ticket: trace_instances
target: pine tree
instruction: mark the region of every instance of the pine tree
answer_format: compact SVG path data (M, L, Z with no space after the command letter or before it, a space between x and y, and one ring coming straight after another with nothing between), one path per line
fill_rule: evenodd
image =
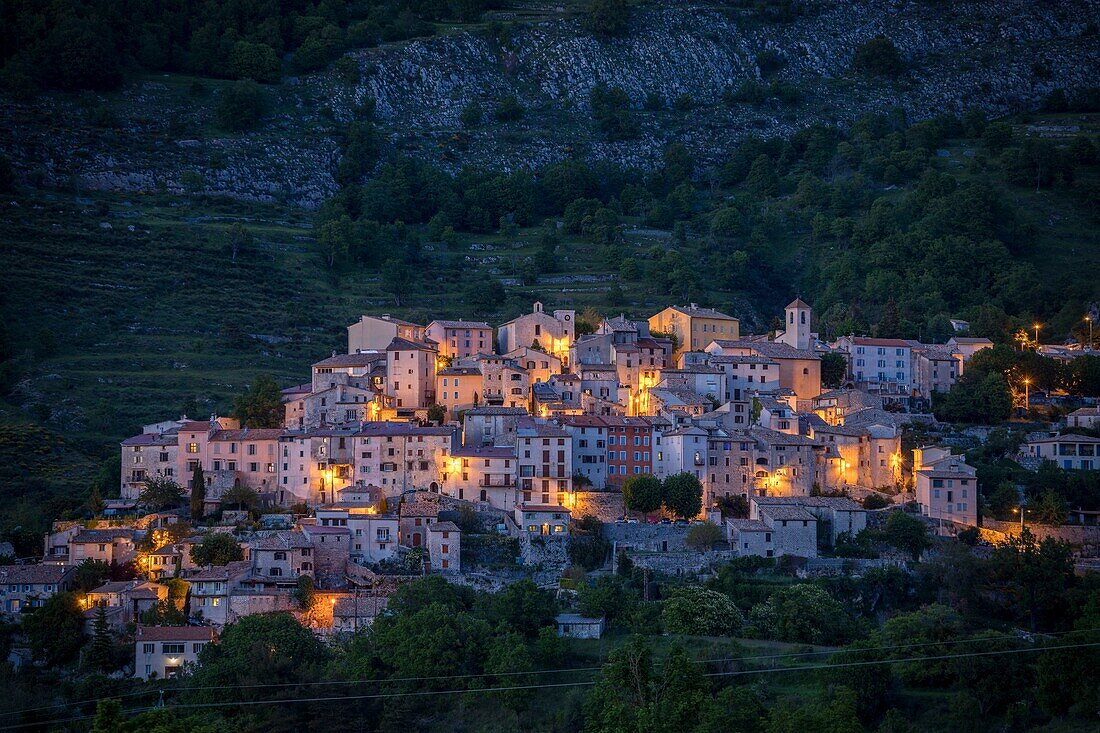
M878 325L877 331L876 335L880 338L899 338L901 329L901 320L897 304L893 298L890 298L885 305L882 317Z
M200 465L196 464L192 475L191 484L190 510L193 521L201 520L204 512L205 496L205 483L202 469Z
M105 505L98 485L94 485L88 498L88 507L93 514L97 516L103 512Z
M106 611L103 606L99 606L96 611L93 626L93 634L88 656L89 665L94 668L106 671L110 668L111 664L112 649L110 632L107 624Z
M385 494L383 493L378 504L378 514L388 514L389 512L388 503Z

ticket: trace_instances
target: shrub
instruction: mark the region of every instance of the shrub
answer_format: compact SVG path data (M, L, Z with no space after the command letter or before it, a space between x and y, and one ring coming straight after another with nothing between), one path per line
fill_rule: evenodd
M853 69L860 72L878 76L897 76L905 70L905 63L899 51L892 41L884 36L878 36L863 43L857 48L853 61Z
M228 131L237 132L253 129L267 111L267 98L265 93L256 82L243 79L224 89L219 93L215 114L219 127Z
M743 621L741 613L729 597L721 593L693 585L676 589L663 604L661 611L661 619L666 631L673 633L712 636L720 636L733 635L740 631Z

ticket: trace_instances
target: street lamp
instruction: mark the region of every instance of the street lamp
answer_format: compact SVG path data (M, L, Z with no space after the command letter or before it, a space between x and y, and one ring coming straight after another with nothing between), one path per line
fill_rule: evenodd
M1086 315L1085 318L1089 325L1089 340L1087 350L1091 351L1093 344L1093 320L1090 315Z
M1029 390L1030 378L1024 378L1023 383L1025 387L1025 412L1029 410Z
M1025 528L1024 522L1025 518L1026 506L1022 504L1013 511L1019 513L1020 517L1020 529L1021 535Z
M1040 324L1036 322L1033 326L1035 333L1035 341L1038 349L1039 343L1039 334Z

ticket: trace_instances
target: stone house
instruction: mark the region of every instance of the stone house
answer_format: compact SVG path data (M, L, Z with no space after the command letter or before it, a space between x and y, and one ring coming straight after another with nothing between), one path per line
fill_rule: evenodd
M112 564L123 564L135 558L136 554L135 543L136 530L130 528L117 527L104 529L82 529L69 539L69 562L77 565L86 560L97 560Z
M289 531L278 531L266 536L257 537L249 540L249 555L253 576L267 583L294 585L300 575L308 575L314 578L315 564L314 542L303 532ZM343 544L346 550L346 538Z
M802 506L786 504L770 504L758 503L754 498L750 500L750 514L749 519L761 521L771 529L775 556L790 555L801 557L817 557L817 518Z
M5 614L16 617L26 609L39 607L49 598L60 592L66 592L72 588L76 569L75 565L33 564L0 566L0 606Z
M461 533L458 526L454 522L448 521L440 521L432 524L428 527L428 551L431 570L435 572L446 573L461 573Z
M448 463L442 491L447 495L462 500L484 502L496 508L509 511L515 506L518 464L516 449L511 446L463 446L453 451Z
M425 337L437 344L440 355L452 359L456 359L473 356L480 353L491 353L494 344L493 328L484 322L457 320L438 320L430 322L425 330Z
M514 508L514 520L521 531L525 531L532 535L564 536L568 534L571 517L570 511L562 506L539 504L520 504Z
M434 346L425 343L396 338L387 347L386 373L387 377L386 392L394 398L394 406L400 413L426 408L435 402L435 376L438 354Z
M354 563L375 563L393 558L397 553L399 529L399 517L394 514L379 514L373 506L349 502L340 502L317 508L316 517L320 527L338 527L347 528L350 539L349 557Z
M204 647L217 641L216 631L211 626L186 626L178 627L156 626L151 627L139 626L135 633L135 653L134 676L143 680L172 678L186 673L188 666L197 664L199 655Z
M1097 470L1100 466L1100 438L1079 434L1068 434L1030 439L1026 443L1028 455L1039 459L1052 461L1060 468L1067 470Z
M677 343L676 353L700 349L716 339L738 340L740 334L739 323L737 319L715 310L701 307L694 303L687 306L676 305L667 307L648 319L648 324L650 331L674 336Z
M422 341L425 337L425 327L394 317L389 314L379 316L363 315L359 321L347 327L348 337L348 354L375 351L384 351L394 338L400 338L412 341Z
M564 637L588 639L600 639L605 629L605 619L601 617L597 618L585 617L578 614L559 614L555 619L558 636Z
M190 584L192 613L201 615L202 619L217 626L224 626L229 620L229 602L230 594L241 586L244 581L248 579L252 571L252 566L249 560L231 562L224 566L214 566L198 571L188 579Z
M541 302L536 301L533 305L531 313L525 314L502 324L497 331L497 343L499 352L505 354L519 348L531 347L537 344L539 349L555 356L560 360L568 363L569 350L575 339L575 324L576 314L574 310L555 310L550 314L546 313Z

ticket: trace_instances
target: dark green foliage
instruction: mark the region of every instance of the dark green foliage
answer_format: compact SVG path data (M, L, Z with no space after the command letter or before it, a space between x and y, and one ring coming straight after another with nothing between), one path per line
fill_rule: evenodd
M497 102L494 112L495 118L501 122L506 122L518 120L523 116L525 110L523 106L517 98L513 95L508 95Z
M1012 408L1012 398L1005 380L1003 376L995 373L984 376L967 371L952 388L949 393L935 393L933 401L933 410L938 419L950 422L959 422L989 424L1001 423L1010 416Z
M112 641L106 618L106 608L101 606L96 609L93 625L93 636L87 653L86 662L91 668L109 672L112 666Z
M210 565L222 566L234 561L243 560L243 551L241 547L231 535L227 533L217 532L206 535L201 542L191 547L190 553L191 561L202 567Z
M627 33L630 17L630 6L627 0L588 0L583 21L584 27L594 34L605 36L618 36Z
M65 663L75 658L84 642L84 618L77 596L73 593L62 592L47 598L40 607L24 613L21 623L22 631L26 636L35 658L40 660L51 666Z
M710 685L704 676L702 668L691 660L683 649L674 646L659 671L654 664L652 651L640 637L633 637L627 644L615 650L601 671L600 679L587 696L584 705L585 733L630 733L634 731L651 731L655 733L669 733L692 730L702 721L725 712L722 705L712 698Z
M595 618L604 617L609 625L620 623L635 606L638 600L635 594L621 577L601 575L591 584L582 585L579 594L579 610L582 615Z
M268 108L267 94L256 82L246 79L225 87L218 93L215 113L218 124L222 129L233 132L247 131L255 127L266 113Z
M243 427L254 429L275 428L283 426L284 410L280 389L272 376L268 374L262 374L257 376L247 390L235 399L233 416L240 420Z
M477 99L472 99L464 108L459 119L464 127L469 128L474 128L479 126L483 120L484 114L482 107Z
M184 495L184 489L170 477L162 476L155 476L146 479L144 487L138 497L137 503L153 511L159 511L179 506L183 503Z
M204 513L204 507L206 492L206 486L204 477L200 462L196 462L190 483L190 507L191 519L194 521L202 520Z
M699 480L692 474L685 472L666 477L663 483L663 496L665 507L673 514L682 518L692 518L698 515L702 507L702 486Z
M279 80L281 73L281 66L274 49L269 45L262 43L255 43L243 40L237 42L230 53L229 62L229 71L236 79L249 79L263 83L273 83Z
M711 636L736 635L740 631L743 620L741 613L731 600L724 594L696 586L690 585L673 590L662 605L661 618L665 630L670 633Z
M930 545L928 526L923 521L900 510L890 512L883 526L882 533L883 540L900 550L911 554L914 560L919 560L921 555Z
M857 630L844 607L820 587L809 584L800 584L776 590L765 603L757 604L750 609L746 634L783 641L816 644L840 644L851 639Z
M628 140L637 137L640 131L639 127L631 112L631 101L625 90L618 86L610 87L600 81L592 89L589 97L593 118L598 128L607 140L612 141Z
M319 679L330 653L318 638L287 613L248 615L225 628L217 644L206 644L200 655L200 663L187 685L186 697L196 702L214 701L221 702L263 699L268 693L261 687L248 686L255 683L287 685L285 692L294 692L294 683ZM230 685L229 689L207 690L203 687Z
M905 62L897 48L892 41L884 36L878 36L863 43L857 48L853 61L853 69L860 72L881 76L897 76L905 70Z
M289 55L293 72L304 72L324 68L347 48L374 45L434 33L433 21L475 21L489 4L486 0L463 0L455 2L413 2L409 0L384 0L379 2L339 3L316 0L288 3L253 2L249 0L171 0L155 3L134 3L121 0L67 0L55 3L15 0L5 3L0 19L11 32L0 51L0 62L8 76L21 84L70 90L114 88L122 80L121 66L124 61L144 70L186 72L218 77L274 82L281 78L280 56Z
M822 386L828 388L836 388L841 386L846 375L847 367L847 363L843 355L834 353L826 353L821 356L821 374Z
M997 577L1003 582L1008 593L1010 606L1018 620L1026 621L1032 631L1052 628L1066 609L1061 604L1062 593L1073 583L1073 565L1069 544L1049 537L1039 542L1026 527L1022 533L997 546L992 559Z
M639 474L630 476L625 480L622 486L623 500L627 509L645 514L655 511L661 506L663 488L660 480L651 474Z
M75 584L78 589L85 592L91 591L100 586L109 579L111 572L111 566L104 561L100 560L85 559L78 565L74 579Z
M235 485L224 493L221 498L221 503L227 507L239 510L252 510L259 506L261 500L257 491L249 486L243 485Z
M579 520L572 529L569 550L569 556L572 563L588 570L593 570L603 566L608 558L612 544L602 534L602 524L595 516L587 515Z
M537 587L534 582L528 579L524 579L511 584L498 593L481 597L484 607L485 619L495 626L502 624L525 637L532 638L539 636L540 630L552 626L557 610L557 605L552 594Z
M716 543L724 540L724 534L722 528L710 521L706 521L698 524L694 524L689 530L685 541L688 546L701 552L705 552L711 550Z

